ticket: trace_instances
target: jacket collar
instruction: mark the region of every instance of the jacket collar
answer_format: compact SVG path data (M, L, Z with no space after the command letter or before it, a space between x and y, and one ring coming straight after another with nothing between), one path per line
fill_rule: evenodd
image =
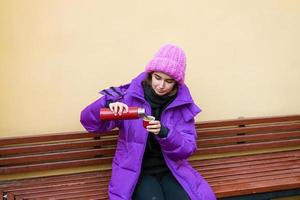
M132 80L129 87L127 91L127 94L140 100L144 102L145 101L143 88L142 86L142 82L147 78L148 74L149 73L144 72L140 74L137 77ZM180 106L184 104L192 104L194 103L190 94L188 87L184 84L183 85L179 85L178 89L177 96L173 102L168 106L168 108Z

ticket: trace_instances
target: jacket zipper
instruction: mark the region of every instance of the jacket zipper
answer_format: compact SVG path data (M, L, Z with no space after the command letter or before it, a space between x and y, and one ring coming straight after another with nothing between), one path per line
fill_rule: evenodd
M133 187L132 188L131 193L130 191L131 195L130 198L131 198L135 189L135 188L140 176L142 164L143 159L146 147L148 138L149 137L149 133L146 138L145 144L142 152L142 156L140 158L140 162L138 172L139 172L136 180ZM149 107L151 112L151 108L150 105L146 102L144 101L143 105L146 107L146 105L149 110Z

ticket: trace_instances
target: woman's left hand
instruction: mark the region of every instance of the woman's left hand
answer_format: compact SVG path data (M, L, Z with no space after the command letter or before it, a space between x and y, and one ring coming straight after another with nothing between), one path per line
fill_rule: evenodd
M147 131L152 133L156 135L158 135L160 131L161 127L161 125L160 121L156 120L152 120L154 121L150 121L148 126L147 127Z

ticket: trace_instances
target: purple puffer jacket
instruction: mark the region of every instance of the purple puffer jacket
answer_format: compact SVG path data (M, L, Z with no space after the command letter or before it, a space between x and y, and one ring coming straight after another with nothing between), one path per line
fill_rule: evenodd
M111 88L100 93L105 95L91 104L84 109L81 114L81 122L88 132L102 132L110 130L116 127L119 127L119 137L116 151L112 165L112 174L109 186L109 198L112 200L130 200L133 193L140 174L141 165L147 140L148 133L142 124L142 119L127 120L101 121L99 118L99 110L109 102L114 101L119 101L131 106L141 107L145 108L147 114L151 114L151 108L148 102L144 98L144 93L142 85L142 81L146 79L147 73L142 73L129 84L118 88ZM214 193L209 185L197 171L192 168L186 159L196 151L196 133L194 123L194 116L201 111L194 103L188 89L184 84L179 87L177 98L163 111L161 118L161 123L170 130L166 138L156 138L161 146L162 153L169 168L175 177L189 195L192 200L215 200L216 198Z

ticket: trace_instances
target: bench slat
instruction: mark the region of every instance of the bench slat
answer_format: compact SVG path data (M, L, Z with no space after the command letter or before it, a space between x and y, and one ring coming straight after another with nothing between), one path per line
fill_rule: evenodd
M72 200L80 200L84 199L99 200L108 200L108 198L105 193L104 197L102 193L99 194L91 194L87 196L81 197L73 197Z
M268 142L254 143L240 144L223 146L219 147L220 146L213 147L209 147L199 148L195 155L202 154L202 155L209 154L215 154L227 152L238 152L255 150L270 149L274 148L293 147L299 147L300 141L300 139L296 139L292 140L288 140L274 141Z
M285 151L281 152L265 153L261 154L249 155L230 157L213 159L202 160L198 160L192 161L193 165L201 166L205 168L213 166L221 166L225 164L234 164L246 162L262 161L275 159L275 160L283 158L298 157L300 156L300 151L298 150L294 150L292 151ZM196 164L194 164L195 161Z
M236 170L240 168L241 167L247 167L256 166L254 167L261 165L265 166L269 164L276 163L281 163L285 162L294 161L300 160L300 158L294 157L290 157L274 158L270 157L272 158L265 160L257 159L259 160L246 161L240 160L239 162L231 163L227 163L212 165L203 167L201 164L201 162L196 162L192 163L194 167L200 167L203 172L207 171L224 169L225 168L233 168Z
M202 129L207 128L211 128L229 126L238 126L254 124L259 124L272 123L281 122L300 121L300 115L289 115L291 116L287 116L267 117L262 117L250 118L246 118L240 117L239 119L219 120L206 121L198 123L196 123L196 128L200 128Z
M241 195L257 193L266 192L278 191L292 189L300 188L300 178L292 177L288 178L284 178L281 180L277 179L277 181L269 180L250 183L243 184L241 188L241 184L220 185L214 187L214 190L218 191L217 197L222 197L237 196Z
M76 167L88 166L93 165L98 165L110 163L112 162L112 157L107 157L103 158L95 158L79 160L75 160L58 162L45 163L35 164L31 164L19 166L11 166L3 168L0 168L0 175L3 174L22 173L26 172L39 171L47 170L60 169Z
M68 189L63 190L65 191L52 191L45 193L40 194L36 194L20 195L23 199L31 199L42 198L53 197L56 199L60 199L65 198L72 199L72 197L80 196L84 195L88 195L95 192L101 191L105 190L106 192L107 188L99 188L99 186L92 186L94 187L86 188L78 188L75 190L70 189L70 191L68 191Z
M224 184L228 183L233 184L233 183L238 184L246 183L255 181L270 180L280 179L285 178L289 178L292 176L296 176L300 177L300 169L298 168L293 168L289 169L269 171L259 171L255 174L256 173L248 174L240 174L231 176L216 178L218 177L212 178L207 178L207 179L211 185L217 185Z
M60 150L73 149L77 149L91 147L111 146L116 144L116 139L112 140L113 139L106 139L104 140L91 140L73 141L61 142L46 144L31 145L19 146L12 146L0 148L0 156L2 156L14 154L35 153L43 152Z
M101 191L100 192L96 192L91 194L83 195L79 195L75 197L73 196L69 199L64 198L63 200L81 200L85 199L94 200L109 200L108 196ZM45 200L43 199L35 199L38 200Z
M68 185L64 184L59 184L46 187L42 186L38 187L29 187L24 190L12 190L11 192L15 193L13 194L16 195L29 195L46 194L44 193L49 194L49 192L60 191L72 190L76 190L86 188L90 186L101 187L106 187L107 185L107 183L102 183L98 180L89 180L91 181L77 182L69 183Z
M47 153L34 155L19 156L3 158L0 158L0 161L1 165L5 165L20 164L29 163L27 164L33 163L48 162L52 161L71 160L89 158L97 156L105 156L109 155L113 156L115 151L115 148L102 148L100 149L96 149L80 150L64 152L51 153Z
M0 146L16 144L32 143L36 143L52 141L67 140L73 139L88 138L96 137L98 135L93 135L93 133L79 132L72 132L68 133L61 133L49 134L39 135L25 136L11 137L7 137L1 138L0 142Z
M202 171L202 173L205 177L210 178L218 178L231 176L240 175L255 175L255 176L260 172L264 172L264 173L276 171L284 171L284 170L288 171L294 169L299 169L300 167L300 160L296 160L298 161L288 161L284 163L270 163L263 165L255 165L243 166L236 168L226 168L210 171Z
M112 131L101 133L96 133L76 132L71 132L57 133L38 135L27 136L9 137L2 137L0 140L0 146L16 144L33 143L37 143L53 141L68 140L76 139L89 138L103 137L109 135L118 135L118 131L116 130L112 130Z
M0 148L0 155L2 156L14 154L18 154L35 153L51 151L59 150L83 148L88 147L93 147L97 146L102 143L101 142L96 140L93 140L89 141L74 141L57 143L45 144L34 145L16 146L12 146L8 147Z
M38 182L37 180L36 182L36 178L27 179L14 181L10 181L6 183L1 184L0 187L1 190L9 191L9 192L13 191L26 190L26 189L35 187L36 188L52 187L53 185L62 184L68 185L74 183L81 183L83 182L97 179L100 182L104 182L109 180L110 178L111 171L109 170L101 170L103 171L90 172L86 172L75 174L61 175L46 177L40 177Z
M94 193L90 192L81 193L77 193L69 194L67 197L66 195L62 197L58 196L57 195L56 200L60 200L65 199L73 200L75 198L79 198L84 199L88 198L91 194L96 194L101 197L102 195L103 197L106 192L107 194L107 188L106 190L100 189L98 189L93 192ZM104 199L108 200L108 197L104 198Z
M300 129L300 122L299 124L297 123L298 124L279 125L258 126L252 127L243 127L233 128L210 130L197 130L197 135L202 138L206 136L221 136L237 134L256 133L280 131L296 131Z
M233 136L224 137L220 138L214 138L200 139L196 140L199 141L199 145L200 147L213 146L218 146L226 144L231 144L245 142L265 141L272 140L276 140L293 138L298 137L300 138L300 131L295 131L291 132L285 132L261 134Z

